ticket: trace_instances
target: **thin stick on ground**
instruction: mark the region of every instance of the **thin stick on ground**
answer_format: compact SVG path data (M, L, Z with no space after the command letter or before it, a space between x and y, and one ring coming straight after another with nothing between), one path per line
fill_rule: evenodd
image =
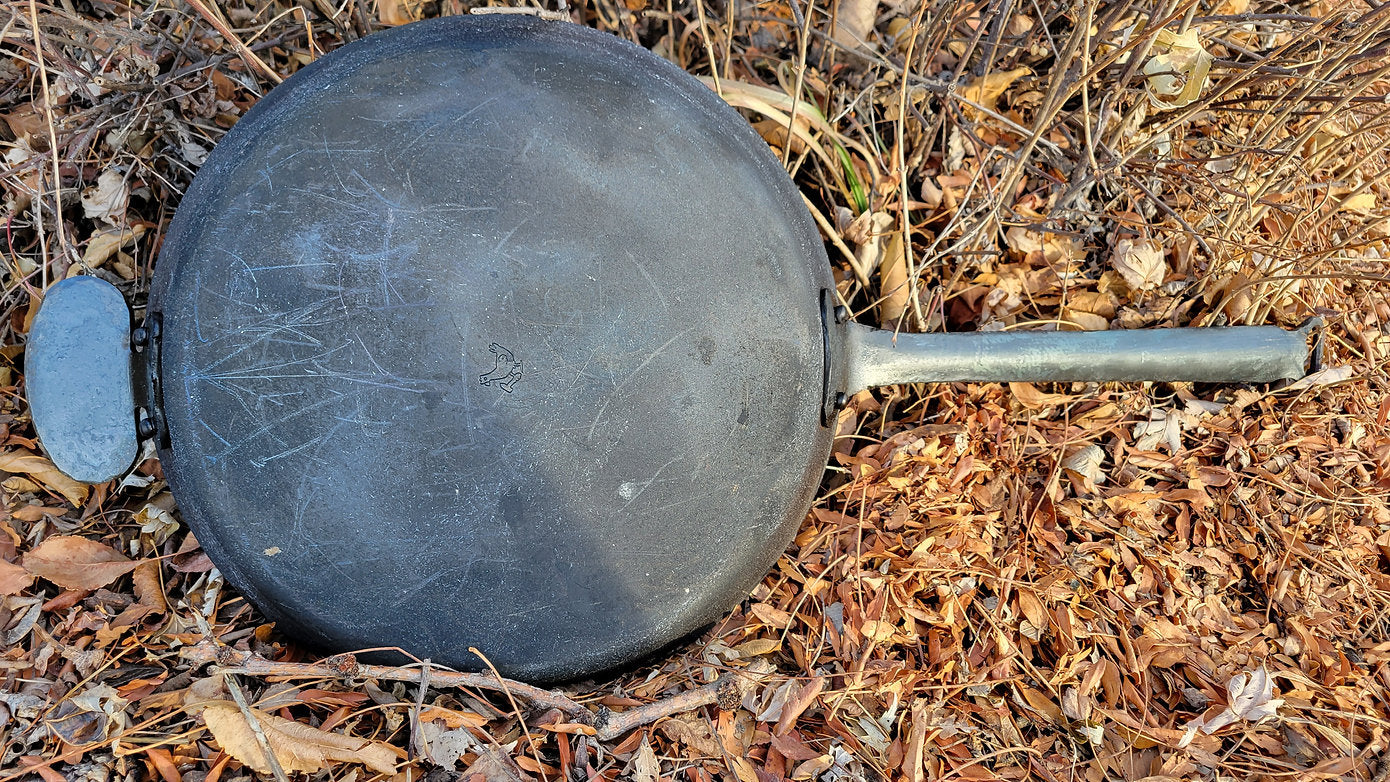
M182 651L183 658L196 664L216 663L223 673L242 674L260 677L366 679L398 681L416 684L420 683L420 673L415 666L404 667L362 664L351 654L337 655L316 663L293 663L272 661L253 653L238 650L212 642L204 641ZM557 708L573 721L582 724L592 724L593 713L561 693L486 674L449 671L433 666L429 682L436 688L472 688L511 693L542 709Z
M742 690L736 676L725 674L712 682L692 690L685 691L669 698L640 706L621 713L601 712L595 723L599 741L611 741L637 728L663 718L690 711L708 705L717 703L726 710L737 708L741 700Z

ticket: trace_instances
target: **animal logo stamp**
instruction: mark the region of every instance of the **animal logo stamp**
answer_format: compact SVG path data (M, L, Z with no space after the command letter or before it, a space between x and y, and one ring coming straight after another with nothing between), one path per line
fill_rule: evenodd
M522 362L516 359L514 355L509 349L494 342L489 345L489 351L495 356L495 363L493 369L489 372L480 376L480 384L486 386L495 386L507 393L511 393L522 376Z

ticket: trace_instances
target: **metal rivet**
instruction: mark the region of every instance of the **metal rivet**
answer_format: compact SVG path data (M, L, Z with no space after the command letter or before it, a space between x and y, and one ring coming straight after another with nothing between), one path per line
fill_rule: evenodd
M138 346L144 346L148 344L149 338L149 330L143 326L134 329L131 334L131 340L133 345Z
M156 423L149 418L143 418L138 421L137 427L137 431L140 437L145 438L153 437L157 431Z
M842 305L837 305L834 310L834 316L837 323L844 323L848 321L849 317L849 313L846 307Z

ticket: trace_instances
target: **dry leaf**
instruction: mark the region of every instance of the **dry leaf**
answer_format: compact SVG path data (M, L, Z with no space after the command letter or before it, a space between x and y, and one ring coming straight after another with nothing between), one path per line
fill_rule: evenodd
M1349 365L1344 365L1333 367L1326 367L1310 374L1286 387L1283 391L1301 391L1347 381L1356 375L1355 369Z
M81 199L84 215L89 218L115 224L124 219L126 209L129 203L130 191L124 176L118 171L108 169L100 174L95 185L84 190Z
M837 0L835 17L836 23L833 36L835 41L851 49L864 45L871 45L869 39L877 17L878 0Z
M745 659L765 655L776 651L782 647L779 640L775 638L761 638L751 640L735 647L741 659Z
M80 746L106 741L113 734L119 733L127 727L129 721L125 709L128 704L112 686L102 683L89 686L79 693L65 698L55 711L43 719L50 731L69 744Z
M1070 307L1063 307L1061 315L1062 322L1059 326L1059 330L1071 330L1092 331L1109 330L1109 321L1104 317L1095 313Z
M660 775L660 765L655 753L650 744L648 737L644 734L638 749L634 754L625 772L632 782L657 782Z
M1377 203L1377 197L1375 193L1367 191L1363 191L1345 198L1340 202L1339 207L1345 210L1365 214L1372 212L1376 209Z
M1046 393L1038 389L1034 384L1025 382L1009 382L1009 388L1011 396L1025 407L1036 410L1055 405L1064 404L1069 404L1076 401L1077 397L1065 394Z
M1176 34L1168 30L1160 30L1152 48L1155 54L1143 67L1151 105L1161 109L1172 109L1187 106L1198 98L1205 87L1213 57L1200 45L1197 28L1190 28L1182 34Z
M22 567L16 564L0 559L0 595L5 596L17 595L29 587L35 577L29 573Z
M428 756L434 763L447 769L454 769L457 762L462 756L478 748L479 744L466 727L450 729L425 720L423 711L419 725L420 737L420 744Z
M811 131L811 123L809 118L803 110L797 114L793 121L794 132L789 134L787 124L771 119L764 119L754 124L754 129L770 144L782 148L786 147L790 134L791 151L797 155L807 151L809 147L805 140Z
M397 756L390 746L385 743L328 732L253 709L253 714L280 766L287 773L303 772L314 773L336 762L360 763L379 773L390 774L394 772ZM271 774L271 766L246 718L235 703L223 701L205 704L201 714L210 731L226 753L260 773Z
M1168 273L1168 269L1162 248L1156 241L1148 240L1121 239L1116 244L1112 259L1112 265L1132 289L1140 291L1154 289L1162 284Z
M1253 672L1236 674L1227 684L1228 700L1229 705L1210 721L1200 716L1187 724L1179 748L1189 745L1199 729L1209 736L1224 726L1243 720L1255 724L1266 718L1278 716L1278 709L1283 703L1283 699L1273 698L1273 681L1265 667L1261 666Z
M22 566L35 576L44 578L64 588L78 590L92 590L105 586L138 566L141 562L128 559L115 550L101 543L79 536L55 536L47 539L37 547L23 556Z
M1136 439L1135 450L1150 451L1160 444L1166 445L1171 454L1181 450L1181 431L1180 418L1173 410L1153 410L1150 414L1150 420L1137 423L1132 433Z
M1101 465L1106 455L1105 451L1098 445L1092 444L1079 450L1064 460L1063 467L1076 473L1094 484L1103 484L1107 477L1101 469Z
M480 748L478 759L463 771L461 778L467 782L532 782L533 778L515 766L507 755L495 747L489 746Z
M488 718L476 713L455 710L433 705L428 705L420 710L419 719L420 723L441 721L447 729L456 729L462 727L481 727L487 724Z
M658 728L669 738L686 746L691 755L707 757L720 757L723 751L705 722L696 718L685 715L679 715L657 724Z
M138 562L134 569L132 579L134 591L140 604L148 607L157 613L165 613L167 609L167 603L162 589L159 560L144 560Z
M1084 242L1080 237L1064 234L1034 231L1020 225L1012 226L1006 233L1005 240L1009 248L1017 252L1025 258L1040 256L1042 260L1051 263L1080 260L1086 257Z
M885 328L892 328L898 326L910 303L911 283L907 268L906 253L901 231L892 231L883 243L883 248L878 267L879 284L881 296L879 304L879 315L880 325Z
M966 100L992 111L996 109L998 100L1013 83L1025 75L1031 75L1032 71L1026 66L1007 71L993 71L975 79L960 90L960 95Z
M407 24L421 19L422 2L418 0L377 0L378 10L378 18L382 24L392 26Z
M132 244L148 230L144 224L138 224L128 228L108 228L95 232L90 239L84 252L82 260L87 267L98 268L125 246Z
M62 473L47 458L24 451L11 451L0 455L0 471L11 473L23 473L29 475L38 482L62 495L76 506L81 507L85 501L89 490L88 485L74 480Z

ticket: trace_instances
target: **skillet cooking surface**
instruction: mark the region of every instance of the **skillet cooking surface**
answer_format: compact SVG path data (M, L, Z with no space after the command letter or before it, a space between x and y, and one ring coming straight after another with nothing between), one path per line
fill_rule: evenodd
M797 193L761 139L705 86L654 55L591 29L512 17L438 19L388 31L341 49L294 76L257 105L213 152L181 206L160 257L151 309L163 322L161 379L168 436L159 453L184 515L227 579L284 627L330 650L394 646L447 665L476 668L475 645L511 676L555 680L594 673L651 652L712 621L744 596L780 554L808 507L829 451L830 433L820 425L823 352L819 296L831 284L823 248Z

